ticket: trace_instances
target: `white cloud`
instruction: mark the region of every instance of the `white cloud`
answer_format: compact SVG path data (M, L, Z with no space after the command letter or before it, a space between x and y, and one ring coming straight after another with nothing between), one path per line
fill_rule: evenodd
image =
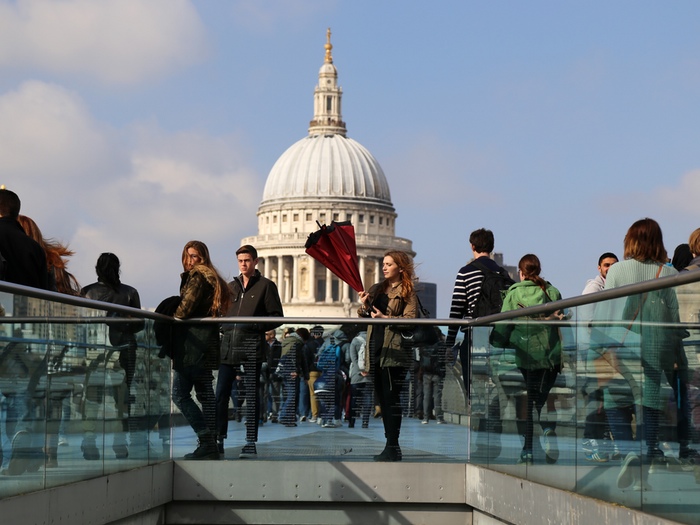
M96 77L105 83L132 84L145 81L198 61L206 52L205 29L192 3L187 0L63 0L59 2L52 0L0 0L0 67L32 68L55 73L79 73Z
M32 217L46 236L68 241L76 253L70 264L71 270L84 285L94 280L94 264L99 253L106 251L117 253L122 261L125 281L140 289L146 306L154 306L162 298L177 292L181 247L190 239L197 238L209 244L214 262L220 265L231 258L242 237L256 233L256 212L264 180L251 169L247 156L248 147L236 136L215 136L194 132L168 133L152 123L134 125L124 130L115 130L94 119L79 96L57 85L33 81L0 96L0 180L22 198L22 212ZM231 263L221 270L228 274Z
M103 251L112 251L135 267L132 276L139 280L131 283L141 291L150 306L155 306L158 300L177 291L172 285L181 271L180 250L189 239L200 239L209 245L214 263L222 267L225 260L229 260L243 236L255 234L257 208L262 190L262 181L248 165L242 147L235 137L212 137L195 133L169 134L152 125L131 129L136 145L131 153L132 163L130 172L124 177L104 183L82 210L91 217L91 221L77 230L72 242L77 252L92 252L94 259ZM82 270L81 275L87 274L94 263L91 257Z
M78 95L58 85L29 80L16 90L3 95L0 99L0 139L4 147L0 150L0 163L4 168L18 173L30 175L39 166L54 165L63 170L63 175L69 176L77 171L78 166L88 164L103 155L107 146L105 138L107 134L92 120L88 110Z
M615 189L600 197L597 203L597 208L609 214L614 211L615 215L622 216L629 220L636 220L647 216L661 221L662 217L668 221L669 225L673 223L688 224L688 220L693 221L697 220L697 203L700 199L700 168L688 172L676 179L669 180L665 186L641 187L630 190ZM662 225L666 231L665 224Z
M700 202L700 168L689 172L682 176L677 186L669 188L661 188L653 197L658 198L661 204L666 210L686 214L694 219L697 218L697 203Z

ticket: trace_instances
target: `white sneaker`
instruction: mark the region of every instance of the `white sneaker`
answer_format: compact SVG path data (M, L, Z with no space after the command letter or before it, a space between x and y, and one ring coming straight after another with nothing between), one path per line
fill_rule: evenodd
M638 471L641 465L639 458L634 452L629 452L626 457L617 478L617 485L619 489L624 489L632 485L635 479L639 479L639 473Z
M547 428L544 432L544 441L545 459L548 464L555 464L559 457L559 452L557 444L557 439L556 432L552 428Z

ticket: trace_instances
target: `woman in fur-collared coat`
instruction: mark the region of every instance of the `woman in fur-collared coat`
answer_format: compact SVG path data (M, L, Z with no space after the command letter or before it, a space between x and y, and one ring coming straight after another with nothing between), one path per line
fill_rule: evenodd
M220 459L216 441L215 402L212 371L218 367L219 328L217 324L206 324L190 325L176 325L172 356L174 374L172 398L197 435L199 444L195 451L185 455L185 459ZM229 288L212 263L207 246L202 241L190 241L185 245L182 255L183 272L181 276L180 303L174 315L175 319L183 319L221 316L228 308L230 300ZM193 388L201 405L201 410L190 394Z

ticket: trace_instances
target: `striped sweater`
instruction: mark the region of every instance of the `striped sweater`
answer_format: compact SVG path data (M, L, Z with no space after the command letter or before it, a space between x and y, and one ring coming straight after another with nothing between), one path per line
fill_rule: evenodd
M470 263L460 269L456 277L453 293L449 317L452 319L471 319L471 313L481 292L481 288L484 278L484 273L470 262ZM475 260L494 271L498 271L501 268L492 259L487 256L482 256ZM449 326L446 342L447 346L453 346L458 332L458 327L454 326Z

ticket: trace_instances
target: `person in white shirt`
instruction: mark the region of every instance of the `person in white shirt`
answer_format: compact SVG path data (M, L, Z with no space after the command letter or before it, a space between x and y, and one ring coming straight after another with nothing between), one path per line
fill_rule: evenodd
M605 411L602 405L603 393L593 382L590 390L584 386L589 402L592 407L586 418L582 443L582 447L586 460L601 463L609 461L611 455L619 454L603 440L608 427ZM606 252L599 257L598 264L598 275L586 282L582 295L598 292L603 290L608 271L612 265L618 262L618 258L614 253ZM596 303L580 306L578 310L579 328L579 348L583 349L589 340L590 334L589 322L593 319ZM601 445L607 450L601 450Z

